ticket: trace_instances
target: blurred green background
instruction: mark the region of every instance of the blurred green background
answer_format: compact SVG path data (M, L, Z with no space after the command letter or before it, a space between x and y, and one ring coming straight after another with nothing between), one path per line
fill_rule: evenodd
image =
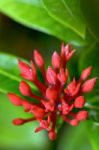
M46 62L46 66L51 65L51 56L54 50L60 51L60 48L62 41L71 43L73 47L77 49L74 57L68 66L71 74L71 79L74 75L78 78L82 70L90 65L92 65L94 68L92 76L99 76L99 38L99 27L98 29L99 21L99 3L97 0L93 1L78 0L65 0L63 5L62 0L58 1L52 0L44 0L42 5L40 0L6 0L4 1L0 0L0 65L0 149L16 149L39 150L99 150L98 142L99 144L99 98L99 81L98 81L95 89L92 94L87 96L90 115L91 116L88 121L82 122L78 127L72 127L64 123L59 131L58 136L56 141L52 142L49 140L45 131L40 132L35 134L34 131L37 126L38 126L37 122L29 123L19 127L15 126L11 123L14 118L21 117L28 117L31 115L24 113L22 108L14 107L9 101L7 97L7 92L13 92L18 93L18 87L20 79L19 74L17 63L17 59L20 57L28 60L32 59L33 49L37 48L44 55ZM65 8L63 6L67 5L69 9ZM73 17L73 12L75 14Z

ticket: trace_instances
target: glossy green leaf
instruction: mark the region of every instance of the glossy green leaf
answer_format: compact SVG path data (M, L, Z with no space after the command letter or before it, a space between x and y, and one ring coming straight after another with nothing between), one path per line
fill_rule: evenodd
M18 58L14 56L9 55L2 53L0 53L0 92L4 93L13 92L19 94L19 89L18 91L19 83L22 79L21 79L19 74L20 74L18 67ZM35 88L32 84L32 87L35 91Z
M82 35L81 37L80 35L75 33L72 29L67 26L65 26L54 19L50 16L49 15L45 10L42 5L41 0L30 0L32 1L24 0L3 0L5 1L0 0L0 11L5 14L7 15L16 21L28 27L44 32L54 36L66 42L70 42L77 45L85 45L86 43L86 41L82 38L81 38L83 35L83 33L81 33ZM74 23L71 25L74 26Z
M92 35L99 41L99 0L79 0L81 1L81 5L82 11L86 21L86 23Z
M48 11L49 15L59 22L65 26L69 28L73 31L75 32L80 36L84 38L85 36L85 26L82 14L81 15L80 5L80 1L78 0L58 0L60 1L54 0L42 0L44 3L45 9Z

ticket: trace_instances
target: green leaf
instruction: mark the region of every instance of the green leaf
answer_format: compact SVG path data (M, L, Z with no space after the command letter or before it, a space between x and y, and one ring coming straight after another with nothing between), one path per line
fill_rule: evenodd
M92 150L91 141L90 143L86 128L86 124L87 123L83 122L81 123L80 124L80 125L76 127L68 126L66 127L68 128L64 128L63 131L62 136L60 138L58 145L57 144L58 149L64 150L68 150L66 149L71 150Z
M85 45L86 43L86 41L79 36L81 35L77 35L72 29L67 26L65 26L60 23L54 19L50 16L48 14L45 10L42 5L41 0L33 0L29 1L25 0L3 0L5 1L0 0L0 11L5 14L7 15L16 21L28 27L44 32L54 36L66 42L70 42L77 45ZM74 21L72 25L73 27L74 25ZM82 32L81 34L83 35Z
M29 118L33 116L27 113L23 112L23 109L19 107L13 106L5 95L0 93L0 148L5 149L27 149L42 150L40 149L46 150L46 146L48 149L49 150L50 148L50 143L47 136L44 131L37 133L34 132L37 127L39 126L37 122L36 121L34 122L28 123L24 125L20 126L15 126L12 124L12 120L15 118Z
M86 23L89 29L91 34L99 41L99 0L79 0L81 1L81 5L82 11L86 21Z
M13 92L19 94L20 94L18 89L19 85L19 82L22 80L19 74L20 74L18 67L18 58L14 56L9 55L2 53L0 53L0 92L5 93L5 94L9 92ZM32 85L32 88L35 92L36 87L35 89L35 86Z
M70 28L72 31L76 33L83 38L85 37L85 26L82 14L81 15L80 5L80 1L76 0L58 0L60 1L54 0L42 0L44 3L45 9L48 11L49 15L62 24L66 27Z

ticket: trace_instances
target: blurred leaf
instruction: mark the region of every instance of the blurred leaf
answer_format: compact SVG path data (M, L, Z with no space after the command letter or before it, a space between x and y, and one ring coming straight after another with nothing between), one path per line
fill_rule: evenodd
M59 22L65 26L69 28L83 38L85 37L85 26L82 14L81 15L80 5L80 1L76 0L58 0L60 1L54 0L42 0L44 3L44 5L50 16L52 17Z
M14 56L9 55L2 53L0 53L0 92L4 93L13 92L19 94L18 85L19 87L19 82L21 81L21 77L19 75L20 73L18 67L18 58ZM32 87L35 91L35 88L32 84Z
M59 142L57 148L58 150L62 149L60 150L68 150L66 149L71 150L92 150L91 143L90 141L89 143L89 139L88 134L86 130L86 123L84 122L82 123L80 123L80 125L76 127L69 126L68 128L64 128L63 130L63 134L62 134Z
M86 41L85 40L81 38L79 34L77 35L72 29L67 26L62 25L62 24L55 20L50 16L48 14L45 10L42 5L41 0L30 0L32 1L24 0L6 0L4 1L0 0L0 11L5 14L7 15L16 21L28 27L44 32L57 37L58 38L66 42L70 42L77 45L85 45L86 43ZM85 29L79 25L80 29L83 32L84 32ZM84 38L84 33L79 33L83 36ZM74 25L74 21L72 25L71 24L72 28ZM78 20L79 24L81 23Z
M13 106L5 95L0 93L0 149L26 149L33 150L31 149L37 150L41 150L41 149L45 150L49 149L48 150L52 147L50 147L50 143L45 133L46 132L42 132L36 133L34 131L37 126L38 128L38 123L36 122L27 123L27 124L17 127L19 126L13 126L12 121L13 119L18 117L21 118L27 118L31 117L31 115L27 113L24 113L22 108L14 106ZM47 146L47 149L46 148Z
M81 5L82 11L86 21L88 27L92 35L99 41L99 0L79 0L81 1Z
M94 124L92 123L94 122L89 121L91 122L87 122L86 127L86 131L88 134L89 139L92 146L92 149L94 150L98 150L99 148L99 126L97 126Z

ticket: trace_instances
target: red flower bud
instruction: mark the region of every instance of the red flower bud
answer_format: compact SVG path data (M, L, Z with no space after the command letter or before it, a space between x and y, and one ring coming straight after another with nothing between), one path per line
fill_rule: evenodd
M77 108L82 108L84 106L85 102L85 98L82 96L80 96L76 98L74 102L74 106Z
M58 94L58 93L57 89L53 87L49 87L46 91L46 97L50 100L55 100L57 98Z
M46 77L49 83L52 84L56 84L57 77L55 71L50 67L49 66L46 74Z
M52 131L49 131L48 135L50 140L52 140L52 141L56 139L56 134L54 130L50 130Z
M98 78L93 78L88 80L82 85L81 90L82 93L87 93L92 91L96 83L96 79Z
M75 51L76 50L72 50L70 45L68 43L66 46L63 44L62 43L61 54L62 58L64 62L66 62L70 60L70 59L73 55Z
M25 122L25 120L20 118L15 119L13 120L13 124L19 126L19 125L23 125Z
M20 92L25 96L30 96L31 92L31 88L30 87L25 81L21 81L19 88Z
M82 80L86 80L84 79L88 78L92 71L92 66L91 66L87 68L83 70L83 71L80 78Z
M44 65L44 61L43 57L39 51L38 50L34 50L34 57L35 63L36 63L38 67L43 67Z
M79 120L75 119L72 119L70 122L71 125L73 126L77 126L79 124Z
M21 72L21 76L26 79L29 80L33 80L34 79L33 75L34 76L33 72L29 65L24 62L23 62L19 60L19 68Z
M59 69L60 68L60 64L61 62L59 54L55 51L52 56L52 64L55 69Z
M8 96L10 100L13 104L17 106L21 106L22 104L22 99L17 95L12 93L8 93Z
M86 120L88 117L88 112L86 111L82 111L84 110L78 112L76 117L79 121L84 120Z

